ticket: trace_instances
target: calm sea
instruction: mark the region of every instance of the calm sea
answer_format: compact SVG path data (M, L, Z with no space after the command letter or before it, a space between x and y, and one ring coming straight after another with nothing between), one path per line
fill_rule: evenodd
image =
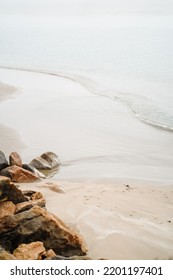
M134 116L145 122L163 129L173 131L173 28L159 25L160 26L115 26L107 25L103 22L101 26L96 25L84 26L81 27L79 23L71 26L54 22L50 24L42 23L27 19L9 16L0 19L0 67L6 67L33 70L60 74L75 80L86 87L95 94L100 95L105 95L113 100L111 102L123 102L134 114Z

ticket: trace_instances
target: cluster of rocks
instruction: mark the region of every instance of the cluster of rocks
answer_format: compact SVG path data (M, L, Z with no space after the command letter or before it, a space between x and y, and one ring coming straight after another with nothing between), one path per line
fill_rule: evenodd
M46 170L52 170L56 168L60 165L60 161L58 156L54 153L52 152L48 152L44 153L40 156L35 158L28 164L23 164L20 155L16 152L12 152L9 157L9 163L7 160L4 153L0 150L0 175L8 177L14 182L21 183L28 183L37 181L46 177L43 173Z
M10 178L4 176L0 176L0 260L37 260L50 259L60 260L69 259L89 259L86 255L87 249L82 237L73 230L67 226L64 222L54 215L48 212L45 207L46 201L40 192L30 191L22 191L12 182ZM2 160L1 161L1 168L8 168L6 162L3 167ZM10 164L12 164L12 159L10 159ZM16 166L16 159L15 162L15 167Z

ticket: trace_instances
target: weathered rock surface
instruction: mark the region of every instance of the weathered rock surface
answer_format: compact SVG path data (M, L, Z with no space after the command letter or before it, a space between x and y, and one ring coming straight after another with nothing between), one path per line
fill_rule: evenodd
M33 207L34 206L45 207L46 203L45 199L43 198L40 199L27 201L28 202L24 202L16 204L15 213L15 214L20 213L24 211L26 211Z
M49 164L51 168L51 169L56 168L59 164L60 166L60 162L59 158L55 153L51 152L45 152L47 153L43 153L41 156L42 158L46 160Z
M55 168L60 165L60 161L59 158L55 153L51 152L48 152L44 153L40 156L32 160L29 165L34 167L39 170L50 170Z
M27 197L24 196L21 190L20 190L12 183L11 183L9 178L2 176L0 176L0 202L6 201L10 201L14 203L15 204L22 202L24 202L28 200Z
M45 252L45 249L42 242L36 241L38 242L33 242L29 244L21 244L14 250L13 254L16 259L21 260L38 260L43 252Z
M30 164L24 164L23 163L22 168L29 171L33 173L38 177L42 179L45 179L47 177L45 175L34 167L29 165Z
M22 167L22 161L20 155L16 152L12 152L9 157L9 160L10 166L16 165L17 166Z
M8 167L2 170L1 171L1 175L9 177L13 182L22 183L27 183L34 182L39 180L39 177L34 174L33 173L22 168L18 166L14 165L9 167Z
M9 253L1 246L0 247L0 260L16 260L16 259L13 255Z
M0 171L5 168L9 166L6 158L4 153L1 151L0 152Z
M37 206L33 206L30 210L11 216L6 216L0 219L0 244L7 250L11 252L15 250L20 244L24 243L28 243L38 241L42 241L46 250L51 249L56 253L67 257L75 255L85 255L87 250L82 238L67 226L59 219L52 214L51 214L44 209Z
M15 207L16 208L13 202L11 201L7 201L5 202L0 202L0 218L5 217L3 216L13 215L15 211Z

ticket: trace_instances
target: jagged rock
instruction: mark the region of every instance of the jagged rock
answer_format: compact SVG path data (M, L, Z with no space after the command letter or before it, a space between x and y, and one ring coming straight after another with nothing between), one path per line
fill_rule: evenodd
M15 206L13 202L11 201L7 201L5 202L1 202L0 205L0 218L5 217L3 216L13 215L15 211Z
M44 246L47 250L51 248L56 253L67 257L75 255L85 255L87 250L82 238L78 235L66 225L58 218L44 209L37 206L33 206L30 210L11 216L6 216L0 219L0 244L7 250L11 252L17 248L21 243L28 243L32 242L39 241L43 242Z
M1 151L0 152L0 171L5 168L9 166L6 158L4 153Z
M31 161L29 165L34 167L39 170L50 170L55 168L60 165L60 161L58 156L52 152L48 152L44 153L39 157L36 158Z
M29 171L33 173L37 176L42 179L46 179L46 176L41 172L34 167L29 165L30 164L24 164L23 163L22 168Z
M21 190L18 189L14 184L9 181L11 180L5 177L1 176L0 177L0 202L7 201L11 201L15 204L22 202L28 201L27 197L24 196Z
M13 182L22 183L27 183L34 182L39 180L39 177L34 174L33 173L15 165L8 167L2 170L1 171L1 175L9 177Z
M0 260L16 260L16 259L13 255L9 253L1 246L0 247Z
M37 206L41 207L45 207L46 203L46 200L43 198L35 200L34 200L16 204L15 213L15 214L20 213L24 211L26 211L33 207L37 205Z
M45 252L45 249L42 242L36 241L38 242L33 242L29 244L21 244L14 250L13 254L16 259L21 260L38 260L41 253Z
M12 152L9 157L9 160L10 166L16 165L17 166L22 167L22 161L20 155L16 152Z

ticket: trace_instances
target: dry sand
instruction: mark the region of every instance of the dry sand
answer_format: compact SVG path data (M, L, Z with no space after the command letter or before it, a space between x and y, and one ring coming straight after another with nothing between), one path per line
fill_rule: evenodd
M71 226L76 228L83 236L88 246L88 253L91 258L96 259L102 258L113 259L173 259L173 191L172 187L154 186L148 184L143 186L138 182L134 183L128 187L121 182L113 183L105 181L101 183L90 181L84 183L80 182L58 182L59 186L63 185L65 193L61 193L51 190L45 186L45 182L38 183L33 185L26 184L21 186L22 189L34 189L41 192L45 195L47 202L47 209L55 214L60 218ZM53 182L53 179L48 181Z
M64 221L77 229L84 237L89 249L88 254L95 259L101 258L116 259L166 259L173 258L173 200L172 147L173 136L169 133L163 132L145 125L134 119L125 108L120 105L115 105L107 99L96 97L72 81L47 75L0 69L2 82L12 85L12 87L0 86L0 101L2 101L0 111L1 122L0 131L0 148L8 155L12 151L18 151L22 156L23 160L27 162L44 151L51 150L59 154L62 161L62 166L59 173L55 177L45 180L51 182L55 182L64 186L65 193L59 193L43 186L45 181L33 184L21 184L21 189L33 189L41 191L46 197L48 210L54 213ZM14 92L14 87L18 88L14 99L9 98ZM116 125L112 130L112 124Z

